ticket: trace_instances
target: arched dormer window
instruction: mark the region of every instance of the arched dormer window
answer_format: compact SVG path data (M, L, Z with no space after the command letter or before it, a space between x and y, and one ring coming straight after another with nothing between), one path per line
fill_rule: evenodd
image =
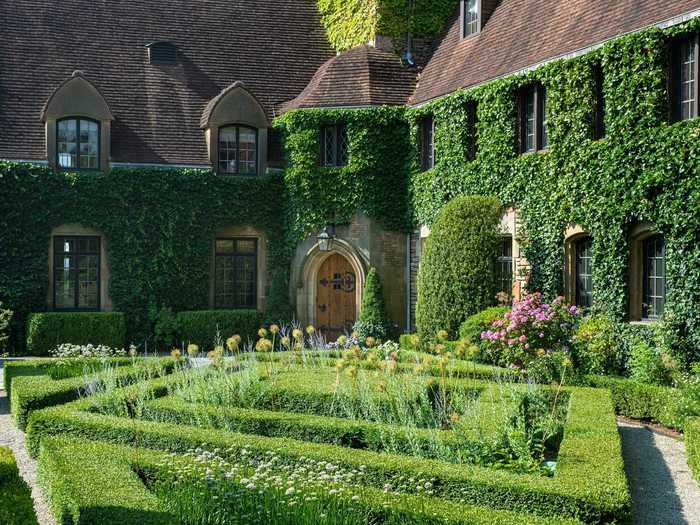
M218 169L220 173L244 175L254 175L257 173L258 135L258 129L245 126L233 125L219 128L218 138L219 142L218 147Z
M210 162L220 174L251 175L264 174L266 168L265 163L267 156L267 136L270 125L268 118L259 102L244 86L242 82L236 82L224 90L207 104L201 120L201 127L205 130Z
M57 169L74 170L107 170L109 166L111 123L114 118L105 100L95 86L85 78L81 72L75 71L71 77L57 88L47 102L42 113L42 120L46 125L47 155L48 162Z
M57 121L56 126L56 168L63 169L98 170L100 165L99 159L100 155L100 123L92 119L80 118L65 118Z

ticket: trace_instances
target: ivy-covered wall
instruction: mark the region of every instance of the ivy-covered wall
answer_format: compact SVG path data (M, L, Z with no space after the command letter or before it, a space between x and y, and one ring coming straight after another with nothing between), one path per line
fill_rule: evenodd
M447 19L455 10L458 5L458 0L318 0L318 7L331 45L339 52L368 42L378 35L393 37L395 45L400 45L403 36L409 33L419 38L430 37L442 30Z
M435 138L438 162L432 171L413 174L411 192L417 223L431 224L442 205L455 196L473 194L498 196L503 203L518 208L528 239L523 248L532 268L531 287L553 295L563 291L564 232L570 222L582 226L593 235L593 293L596 308L617 320L624 321L628 306L629 231L635 224L650 222L666 236L668 292L664 330L681 355L700 357L700 139L700 119L669 125L667 92L668 42L675 35L700 28L698 19L667 31L653 28L611 42L581 57L553 62L526 74L509 77L469 90L463 90L410 112L416 141L416 121L421 115L435 114L437 129ZM516 93L521 86L538 80L547 88L550 146L546 152L519 155L516 146ZM605 117L606 136L603 140L593 141L593 65L602 65L604 75ZM466 102L477 101L478 152L474 162L465 159L468 112Z

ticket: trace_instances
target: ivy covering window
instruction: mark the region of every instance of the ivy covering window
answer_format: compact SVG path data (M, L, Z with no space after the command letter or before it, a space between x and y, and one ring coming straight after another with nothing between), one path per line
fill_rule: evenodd
M500 250L500 254L497 260L497 266L496 270L497 278L497 285L498 291L507 294L508 298L510 298L512 294L513 282L513 262L512 237L506 237L501 240Z
M57 121L56 140L57 166L61 169L99 169L99 154L100 124L96 121L85 119L68 118Z
M665 245L664 239L662 235L655 235L643 241L643 293L642 318L647 320L660 318L663 314L665 305L666 293Z
M603 87L604 80L602 66L597 64L593 69L593 136L594 140L605 138L605 101Z
M478 148L477 137L477 104L474 100L467 104L466 111L467 123L465 153L466 160L469 162L475 160Z
M255 309L257 305L257 239L243 238L225 238L215 240L215 308L242 309Z
M480 29L480 25L479 0L462 0L461 4L462 32L462 37L468 37L479 33Z
M680 40L676 43L672 50L671 94L672 98L671 102L674 120L684 120L698 117L698 104L699 94L698 90L699 62L698 35L693 36Z
M591 307L593 303L593 293L592 268L592 241L591 237L586 237L577 241L575 245L575 265L576 279L575 284L576 288L575 292L576 304L580 307Z
M53 276L54 308L61 310L98 310L100 306L100 238L86 236L54 237L54 257Z
M422 119L420 127L421 151L421 161L422 169L425 171L432 169L435 165L436 160L435 143L435 124L433 116L427 116Z
M348 162L348 144L347 129L344 124L335 124L337 125L326 126L321 129L321 162L322 166L331 167L337 167L346 166Z
M230 126L219 128L218 152L219 166L219 173L245 175L255 175L257 172L257 142L258 136L257 129L243 126Z
M547 96L546 89L540 85L525 86L521 91L520 98L520 151L523 153L532 152L545 149L549 147L549 140L547 128Z

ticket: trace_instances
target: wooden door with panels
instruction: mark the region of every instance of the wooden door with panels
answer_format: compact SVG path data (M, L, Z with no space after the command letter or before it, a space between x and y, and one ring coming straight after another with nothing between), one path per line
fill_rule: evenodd
M316 326L328 341L334 341L341 335L351 332L356 319L356 295L357 279L352 267L347 259L339 254L331 254L322 264L317 274L316 315Z

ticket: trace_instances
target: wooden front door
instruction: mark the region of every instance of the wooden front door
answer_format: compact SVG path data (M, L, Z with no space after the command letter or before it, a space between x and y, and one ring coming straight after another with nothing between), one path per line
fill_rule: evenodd
M328 341L335 341L337 337L345 333L350 333L356 320L356 276L348 260L340 254L333 254L323 262L317 274L316 315L316 325Z

